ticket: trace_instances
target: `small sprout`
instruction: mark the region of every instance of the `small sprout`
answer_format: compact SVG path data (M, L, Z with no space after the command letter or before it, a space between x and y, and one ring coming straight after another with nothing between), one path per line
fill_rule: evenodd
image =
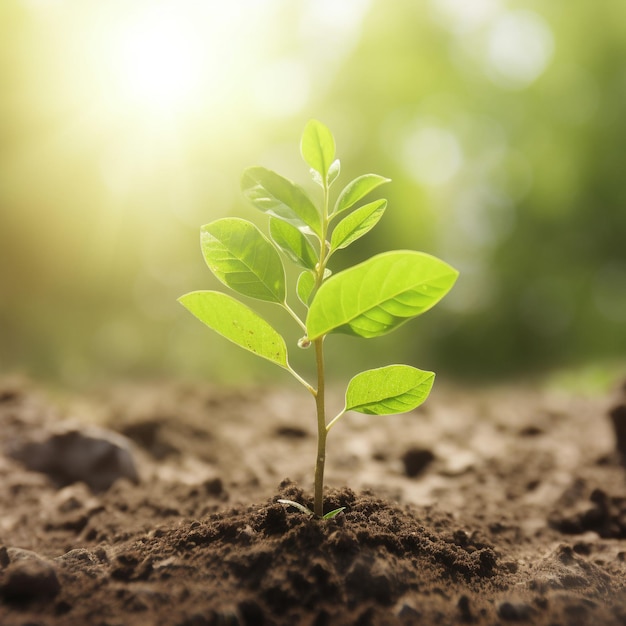
M317 380L313 385L290 366L285 339L267 321L237 299L218 291L195 291L182 296L178 301L202 322L232 342L286 370L312 394L316 405L318 441L314 483L314 510L290 500L278 500L308 515L329 519L343 511L344 507L323 514L323 491L327 433L348 410L373 415L388 415L411 411L422 403L430 393L435 374L406 365L394 364L357 373L348 383L344 408L330 420L326 418L324 340L328 335L342 333L365 338L377 337L388 333L437 304L451 289L458 276L457 270L435 257L418 251L400 250L378 254L359 264L333 275L327 264L336 252L347 247L368 233L384 215L388 202L383 199L362 203L367 195L390 180L377 174L365 174L352 180L331 200L330 188L340 175L340 162L335 157L335 140L330 130L320 122L312 120L306 124L301 142L301 154L320 190L321 198L314 198L293 182L262 166L245 169L241 183L243 194L254 206L269 217L269 237L251 222L238 218L221 218L201 228L201 249L208 267L222 283L242 296L274 303L283 308L304 333L297 345L302 349L314 345ZM294 289L305 314L300 316L289 303L283 257L301 269Z
M311 342L308 338L307 336L304 336L298 340L297 344L299 348L303 349L307 349L311 346Z
M316 514L305 506L298 502L286 499L278 499L277 502L295 508L306 515L313 516ZM331 519L335 517L346 509L346 507L339 507L321 516L323 520L324 519Z
M340 513L344 511L346 507L339 507L339 508L332 510L329 512L323 515L323 519L331 519L335 517Z
M286 499L278 499L277 502L294 508L307 515L313 516L314 512L307 507L295 501L290 500Z

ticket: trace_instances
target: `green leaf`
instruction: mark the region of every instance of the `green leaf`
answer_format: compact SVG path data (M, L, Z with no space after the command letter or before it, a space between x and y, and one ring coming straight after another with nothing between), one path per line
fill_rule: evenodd
M296 264L309 269L313 270L318 261L318 257L315 250L309 240L300 230L288 223L276 218L270 218L269 223L269 227L270 235L275 244Z
M347 508L345 507L339 507L324 514L322 518L326 520L331 519L332 519L342 512Z
M206 263L218 279L236 292L253 298L278 303L285 302L285 273L279 253L273 245L254 224L239 218L223 218L202 227L201 232L201 246Z
M327 184L329 188L332 185L340 174L340 162L337 158L331 165L327 177ZM314 169L310 167L310 173L314 182L320 186L324 188L324 182L322 176Z
M333 213L335 215L348 209L358 202L377 187L385 183L390 182L390 179L374 174L365 174L351 181L342 191L337 199Z
M308 338L312 341L330 332L340 332L368 338L386 334L412 318L430 309L451 289L458 275L456 270L442 261L425 253L401 250L379 254L362 263L335 275L322 284L311 303L306 322Z
M304 505L295 501L290 500L286 499L278 499L277 502L286 505L290 506L298 510L302 513L309 516L313 516L314 512Z
M350 410L371 415L387 415L408 412L423 403L430 393L435 377L433 372L423 371L407 365L391 365L385 367L369 370L356 375L349 383L346 393L346 411Z
M297 281L296 288L296 292L299 299L304 305L308 307L315 285L315 276L309 271L305 271L300 274Z
M264 212L288 222L299 228L308 228L321 238L321 216L313 203L304 190L292 182L269 169L258 166L246 169L242 177L241 185L243 194L255 207Z
M331 165L327 176L328 186L330 187L336 180L340 173L340 162L337 158Z
M296 290L299 299L304 305L308 307L311 301L315 288L315 274L309 271L307 271L300 274L297 281ZM332 271L325 267L324 274L324 281L332 275Z
M286 345L280 334L268 323L261 317L249 308L231 296L217 291L195 291L182 296L177 300L202 322L227 339L243 348L284 368L289 370Z
M314 170L320 174L322 181L327 181L328 173L335 156L335 140L330 130L323 124L316 120L311 120L306 124L301 141L301 154L306 163Z
M377 224L385 210L387 205L387 200L382 199L367 204L359 208L339 222L332 233L331 242L331 251L344 248L367 233Z

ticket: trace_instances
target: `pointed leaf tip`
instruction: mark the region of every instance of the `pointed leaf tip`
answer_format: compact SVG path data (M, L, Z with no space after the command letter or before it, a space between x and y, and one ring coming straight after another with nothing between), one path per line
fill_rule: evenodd
M376 174L366 174L356 178L347 185L342 191L337 199L333 214L338 214L350 208L379 186L392 180Z
M322 182L328 184L328 174L335 157L335 141L333 135L327 126L317 120L310 120L306 125L302 136L300 148L302 157L311 168L320 174Z
M357 209L338 223L332 233L331 240L331 252L340 249L345 248L368 232L378 223L384 212L387 204L386 200L382 199L367 204Z

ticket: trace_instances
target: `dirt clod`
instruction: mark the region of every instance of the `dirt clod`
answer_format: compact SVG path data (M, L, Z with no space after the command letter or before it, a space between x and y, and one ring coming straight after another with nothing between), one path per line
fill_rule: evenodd
M53 566L40 558L18 560L10 564L3 573L2 582L0 586L0 594L6 603L10 604L17 603L25 603L51 599L58 594L61 588L57 575Z
M431 450L418 448L409 448L402 456L402 460L405 472L407 476L412 478L417 476L422 473L435 458L435 456Z

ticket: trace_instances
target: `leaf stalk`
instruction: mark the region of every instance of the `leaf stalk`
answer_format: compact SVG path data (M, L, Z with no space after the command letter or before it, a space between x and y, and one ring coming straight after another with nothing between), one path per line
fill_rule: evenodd
M288 304L285 300L282 304L283 307L296 322L305 333L307 329L305 324L300 318L293 310Z
M340 413L339 413L328 423L326 427L326 431L329 432L333 425L345 414L346 410L346 408L342 409Z

